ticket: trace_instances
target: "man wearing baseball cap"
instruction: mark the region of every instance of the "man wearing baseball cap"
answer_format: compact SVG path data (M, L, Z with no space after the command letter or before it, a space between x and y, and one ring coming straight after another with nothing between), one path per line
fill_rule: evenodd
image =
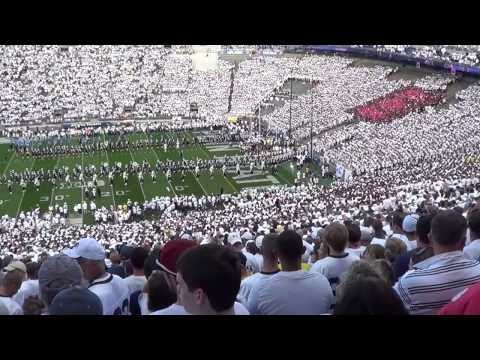
M406 241L407 249L410 250L415 249L417 246L417 237L416 228L419 217L419 215L415 214L408 214L404 219L402 224L402 228L406 237L407 237L408 241L407 243Z
M22 262L18 261L12 261L3 269L3 273L0 280L0 301L8 310L8 315L23 315L23 311L18 303L14 300L12 298L18 291L23 281L26 277L27 270L25 266Z
M165 273L170 283L175 284L175 292L176 290L177 261L185 251L193 247L199 246L195 241L187 240L170 240L163 248L160 257L156 264L159 270ZM151 313L151 315L186 315L188 314L181 303L179 302L177 297L177 302L166 308Z
M78 286L74 286L63 290L56 295L49 308L49 315L103 315L103 306L101 301L98 296L89 290Z
M42 263L38 272L39 289L40 297L47 309L48 314L48 309L54 297L61 291L68 288L82 284L83 277L82 270L77 262L73 259L65 255L62 254L49 257Z
M120 277L116 275L108 273L105 266L105 250L94 238L84 238L79 241L75 247L64 251L66 255L77 260L83 271L85 279L89 282L88 288L99 297L102 303L104 315L117 315L128 314L129 300L129 291L128 287Z

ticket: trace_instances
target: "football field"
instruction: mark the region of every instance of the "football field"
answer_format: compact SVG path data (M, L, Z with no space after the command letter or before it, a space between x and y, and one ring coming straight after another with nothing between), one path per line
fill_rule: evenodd
M180 173L173 173L169 182L163 172L157 172L157 180L154 184L149 173L144 175L144 181L141 185L137 175L130 175L126 187L121 176L115 176L112 186L106 177L98 176L98 183L101 193L95 200L97 208L114 206L126 204L128 200L141 203L157 196L171 196L220 194L221 190L225 193L235 193L245 188L274 185L293 184L297 172L288 162L278 167L278 173L274 176L266 172L262 174L258 169L252 174L242 168L240 177L230 169L231 173L224 177L220 170L216 170L212 179L207 170L201 172L198 178L190 171L183 180ZM111 165L119 161L124 165L132 161L139 163L146 159L153 166L157 160L164 161L168 160L181 161L180 152L176 149L150 148L137 151L103 151L74 156L66 155L38 158L26 158L10 150L8 144L0 144L0 175L7 175L12 170L19 172L29 169L52 169L66 166L71 170L77 165L94 165L98 170L105 161ZM65 183L58 183L55 187L49 182L42 182L38 192L31 182L24 193L18 183L13 183L13 192L10 196L6 184L0 185L0 215L16 216L22 211L30 211L39 206L42 211L47 211L49 206L68 204L69 219L73 223L82 224L90 224L94 222L93 212L88 211L84 214L74 213L73 206L84 201L84 192L80 180L71 178L71 188ZM216 156L233 155L241 154L241 149L234 145L196 145L182 149L185 158L190 160L201 159L212 159ZM131 142L141 139L146 139L147 135L143 133L135 133L127 136ZM177 132L162 133L162 136L177 137ZM191 139L195 134L187 133Z

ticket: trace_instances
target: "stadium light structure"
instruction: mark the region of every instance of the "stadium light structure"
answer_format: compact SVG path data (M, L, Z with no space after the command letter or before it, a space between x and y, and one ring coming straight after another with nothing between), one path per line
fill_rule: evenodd
M293 141L292 140L292 101L293 83L293 78L291 73L290 78L290 102L289 121L289 142Z
M261 114L262 108L262 104L261 102L259 108L258 123L258 133L261 134Z
M311 105L311 109L310 128L310 160L313 165L313 91L311 90L310 95Z

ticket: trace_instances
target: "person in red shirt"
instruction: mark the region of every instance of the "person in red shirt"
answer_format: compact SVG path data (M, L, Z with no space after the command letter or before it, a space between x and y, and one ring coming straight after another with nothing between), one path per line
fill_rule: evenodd
M438 315L480 315L480 282L474 285L463 291L454 297L451 302L444 306L438 313Z

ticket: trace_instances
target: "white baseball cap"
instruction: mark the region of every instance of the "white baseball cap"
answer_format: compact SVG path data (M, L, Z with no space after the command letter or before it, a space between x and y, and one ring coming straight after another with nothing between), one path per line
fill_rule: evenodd
M99 243L96 239L90 238L84 238L79 240L79 242L71 249L64 250L64 254L72 258L80 258L80 257L91 260L105 260L105 250Z
M262 245L264 237L265 236L261 235L257 237L255 242L257 247L260 248L262 247Z
M228 241L230 245L233 245L237 243L242 243L242 241L240 235L238 233L234 232L235 233L230 233L228 236Z

